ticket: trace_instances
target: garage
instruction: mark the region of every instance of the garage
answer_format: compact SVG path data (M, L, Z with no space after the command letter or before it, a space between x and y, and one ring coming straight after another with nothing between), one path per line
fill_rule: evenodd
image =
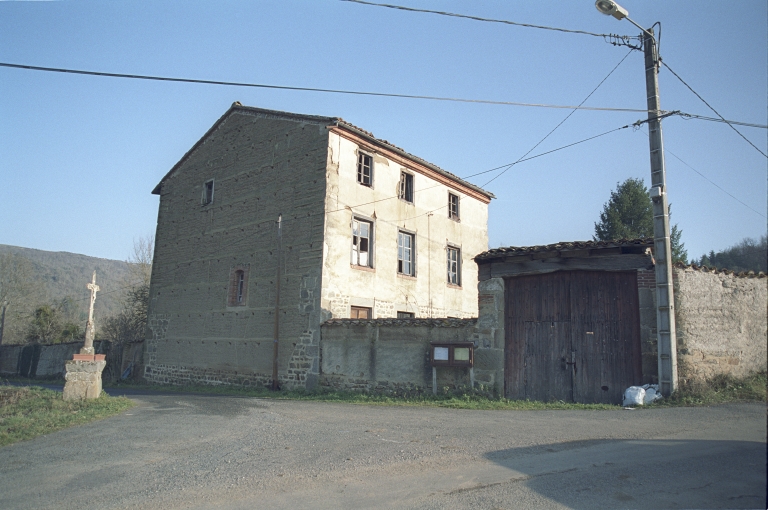
M624 388L643 381L643 358L641 346L641 311L638 293L638 271L652 270L651 240L644 239L627 241L559 243L555 245L491 250L475 257L480 269L480 280L501 279L503 284L504 395L511 399L589 403L620 403Z

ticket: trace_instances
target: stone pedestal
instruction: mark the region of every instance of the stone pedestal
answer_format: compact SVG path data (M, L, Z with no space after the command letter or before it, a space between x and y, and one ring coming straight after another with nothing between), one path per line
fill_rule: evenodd
M104 355L94 355L76 354L72 360L66 362L66 372L65 379L66 381L63 392L63 396L64 400L79 400L97 398L100 396L102 389L102 372L106 365L106 363Z

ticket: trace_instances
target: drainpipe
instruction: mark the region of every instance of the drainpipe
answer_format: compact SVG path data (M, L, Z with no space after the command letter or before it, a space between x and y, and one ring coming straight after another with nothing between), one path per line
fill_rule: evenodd
M280 214L277 221L278 229L276 257L276 287L275 310L273 337L273 352L272 375L272 390L279 390L278 373L278 352L279 330L279 315L280 293L280 281L281 277L280 272L281 241L282 231L282 224L281 226L282 215Z

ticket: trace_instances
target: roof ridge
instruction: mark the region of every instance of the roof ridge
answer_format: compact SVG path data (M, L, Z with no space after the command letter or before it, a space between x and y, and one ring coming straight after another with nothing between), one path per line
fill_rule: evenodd
M653 238L649 237L641 237L643 238L620 239L601 241L594 240L586 241L567 241L554 243L546 245L538 245L519 247L512 246L506 247L501 247L488 250L477 255L473 260L481 260L501 256L517 254L524 254L551 251L563 251L596 248L620 247L642 245L649 246L653 246Z

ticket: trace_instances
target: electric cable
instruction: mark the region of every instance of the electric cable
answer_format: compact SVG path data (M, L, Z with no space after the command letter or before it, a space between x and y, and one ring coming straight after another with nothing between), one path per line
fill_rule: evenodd
M516 22L505 20L495 19L449 12L423 9L391 4L378 3L362 0L339 0L345 2L354 3L371 6L381 7L411 12L435 14L445 16L469 19L477 21L505 24L523 27L577 34L605 38L618 38L624 40L639 39L635 36L624 36L613 34L601 34L579 30L575 30Z
M665 147L664 152L671 155L683 164L692 170L701 177L720 190L741 204L757 214L762 217L766 219L766 216L753 208L732 194L710 179L705 175L689 164L683 160L672 151ZM641 130L646 136L649 136L648 132Z
M140 75L79 70L63 68L55 68L7 63L0 62L0 67L50 72L107 77L185 83L217 85L298 91L385 97L482 104L563 109L577 109L595 111L602 111L648 113L646 109L591 107L518 102L460 98L420 95L331 89L307 87L289 86L213 80L205 80L185 78L176 78L146 75Z
M707 106L724 122L729 125L732 129L756 150L765 157L768 158L768 155L761 150L756 146L739 131L735 128L733 124L727 120L718 112L700 95L687 83L665 62L660 58L661 63L682 83Z
M542 143L576 112L575 108L547 134L517 161L511 164L505 169L486 183L481 186L483 188L505 173L516 164L525 158L531 152ZM633 49L630 50L620 61L582 101L579 105L579 107L583 105L600 87L613 73L624 61L628 56L632 53Z
M709 117L681 112L677 112L676 115L680 116L685 120L703 120L707 121L724 123L749 127L768 129L768 125L759 124L753 123L749 123L737 121L729 120L725 120L718 118Z

